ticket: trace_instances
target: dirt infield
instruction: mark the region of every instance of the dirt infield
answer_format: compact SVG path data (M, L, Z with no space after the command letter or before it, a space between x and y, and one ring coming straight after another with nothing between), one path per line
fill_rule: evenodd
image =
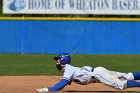
M60 76L0 76L0 93L38 93L35 90L36 88L47 87L51 86L58 82L61 78ZM74 93L85 92L83 93L90 92L107 92L120 91L113 88L107 86L100 83L94 84L84 85L80 85L73 83L69 86L69 85L65 87L65 88L58 92L56 93L64 93L69 92ZM129 88L124 90L122 91L140 91L140 88Z

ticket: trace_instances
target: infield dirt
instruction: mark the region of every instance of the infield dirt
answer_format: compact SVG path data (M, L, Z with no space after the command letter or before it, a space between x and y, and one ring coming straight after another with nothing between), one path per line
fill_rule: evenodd
M60 76L0 76L0 93L38 93L35 89L37 88L48 87L52 86L61 80L62 77ZM90 92L112 92L116 91L117 92L121 90L117 90L113 88L100 83L96 83L87 85L80 85L73 83L69 86L69 85L65 87L65 88L58 92L56 93L67 93L65 92L72 93L77 93L81 92L79 93L85 92L83 93ZM128 88L124 90L121 91L140 91L140 88Z

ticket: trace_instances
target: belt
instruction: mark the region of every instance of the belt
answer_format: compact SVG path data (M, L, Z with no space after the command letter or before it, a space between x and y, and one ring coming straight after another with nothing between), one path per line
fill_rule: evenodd
M91 71L92 73L94 70L94 68L92 68Z

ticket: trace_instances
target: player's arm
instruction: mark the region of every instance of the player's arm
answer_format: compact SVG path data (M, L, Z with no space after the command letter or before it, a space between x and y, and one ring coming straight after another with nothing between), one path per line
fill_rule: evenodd
M48 88L48 89L50 92L53 91L57 91L62 89L67 85L69 81L65 79L62 79L62 80L53 86Z
M62 79L62 80L53 86L48 88L45 88L35 89L39 92L54 92L62 89L70 82L66 79Z

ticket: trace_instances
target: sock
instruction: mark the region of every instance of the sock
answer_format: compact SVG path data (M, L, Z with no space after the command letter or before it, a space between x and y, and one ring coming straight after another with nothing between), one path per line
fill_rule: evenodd
M127 86L128 88L133 87L140 87L140 82L137 82L133 80L128 80L127 82Z
M140 80L140 72L132 72L133 76L134 76L134 80Z

